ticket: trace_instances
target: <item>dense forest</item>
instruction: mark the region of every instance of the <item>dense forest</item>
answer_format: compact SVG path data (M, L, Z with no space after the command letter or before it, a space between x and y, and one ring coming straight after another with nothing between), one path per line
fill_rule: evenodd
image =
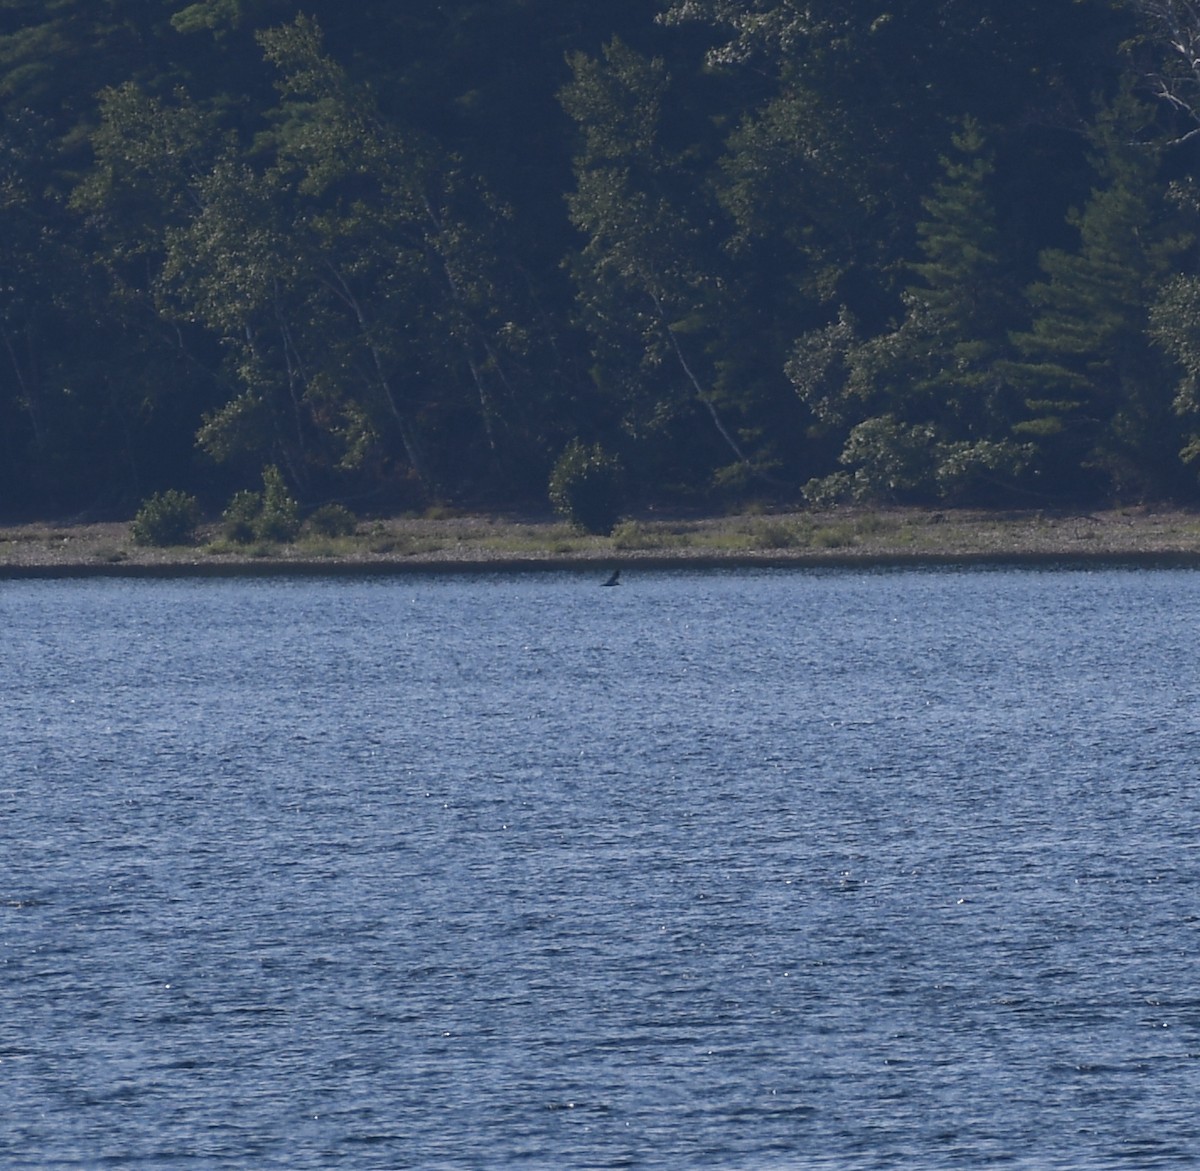
M875 500L1042 507L1200 497L1200 10L1176 0L337 0L0 0L0 512L7 516L127 515L150 493L177 487L215 510L274 466L303 505L340 501L358 511L544 504L552 467L573 444L618 460L633 501L718 507L742 500Z

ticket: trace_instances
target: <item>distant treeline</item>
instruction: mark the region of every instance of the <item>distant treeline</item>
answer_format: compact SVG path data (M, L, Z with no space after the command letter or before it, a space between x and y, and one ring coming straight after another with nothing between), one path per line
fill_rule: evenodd
M0 515L129 512L154 491L184 489L214 508L276 466L302 503L345 502L358 510L544 502L551 471L564 450L598 450L619 465L634 500L712 504L742 498L862 499L1040 506L1200 496L1200 13L1182 0L314 0L0 0Z

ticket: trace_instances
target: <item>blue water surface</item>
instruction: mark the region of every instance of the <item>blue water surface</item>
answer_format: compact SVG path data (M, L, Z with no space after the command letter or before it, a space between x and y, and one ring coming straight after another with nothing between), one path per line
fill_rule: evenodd
M0 584L0 1167L207 1168L1159 1168L1200 1163L1200 776L1200 574L1179 569L635 572L614 590L581 573L371 579L6 581Z

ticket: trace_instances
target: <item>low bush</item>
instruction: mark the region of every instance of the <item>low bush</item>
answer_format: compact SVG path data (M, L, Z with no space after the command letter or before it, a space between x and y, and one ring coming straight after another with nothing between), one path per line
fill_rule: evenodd
M170 490L152 496L145 501L132 522L131 531L136 544L146 546L166 546L190 544L194 541L196 528L200 520L200 509L195 497L182 491Z
M346 537L354 534L357 527L357 519L351 511L342 505L334 503L325 505L315 510L307 519L307 527L314 534L329 538Z
M268 466L263 473L264 489L262 501L262 508L257 525L257 535L263 540L285 542L294 540L300 529L299 509L297 503L288 492L282 474L276 466Z
M765 549L783 549L792 547L800 543L801 537L796 527L778 520L761 520L752 525L751 533L758 545Z
M555 464L550 477L549 496L554 509L575 527L590 533L608 536L620 519L623 491L623 470L618 459L604 451L600 444L585 446L575 439L563 452Z
M240 544L249 544L256 541L287 542L293 541L300 529L298 505L288 492L282 475L276 467L270 466L263 471L263 489L261 493L248 490L237 491L222 516L222 533L227 540Z
M249 490L241 490L234 495L222 516L222 534L228 540L237 544L251 544L256 538L256 525L262 509L262 498L260 493Z

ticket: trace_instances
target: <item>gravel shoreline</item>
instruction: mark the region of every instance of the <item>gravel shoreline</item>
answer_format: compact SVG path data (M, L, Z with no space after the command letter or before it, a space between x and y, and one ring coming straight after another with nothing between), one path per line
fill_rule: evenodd
M989 562L1164 562L1200 565L1200 514L1181 509L1138 507L1089 513L1011 512L904 509L847 509L769 513L723 517L644 516L622 523L610 538L586 536L550 519L503 516L405 517L361 522L354 536L337 539L305 534L293 544L237 546L223 541L216 525L202 529L195 545L162 549L136 546L127 523L81 524L25 524L0 527L0 577L281 574L304 573L338 574L540 569L622 565L698 567L752 565L887 565Z

